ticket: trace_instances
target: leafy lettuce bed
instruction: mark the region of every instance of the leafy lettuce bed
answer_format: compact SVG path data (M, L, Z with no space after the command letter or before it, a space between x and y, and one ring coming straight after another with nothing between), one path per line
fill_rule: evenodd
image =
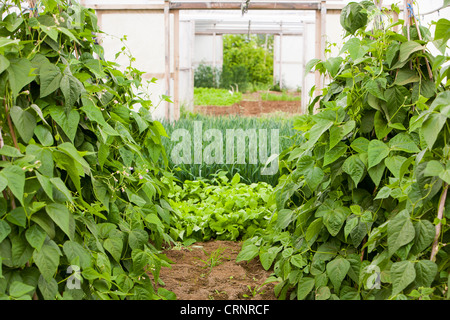
M185 181L182 186L176 185L168 196L169 203L175 213L172 219L172 225L169 234L175 240L182 241L185 245L198 241L204 241L212 239L227 240L238 240L250 238L257 230L266 228L272 216L274 206L269 207L268 202L274 188L265 183L255 183L248 185L240 182L240 177L237 173L230 182L225 172L220 172L215 180L211 182L201 180L195 181Z

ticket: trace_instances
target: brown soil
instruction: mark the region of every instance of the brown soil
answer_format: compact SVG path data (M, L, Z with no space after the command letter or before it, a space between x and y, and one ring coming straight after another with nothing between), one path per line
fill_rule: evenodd
M249 262L245 261L236 263L236 258L241 249L241 242L215 240L206 242L198 242L188 247L167 249L164 253L173 263L171 268L163 268L160 273L160 279L165 283L164 288L175 293L178 300L275 300L274 290L274 283L263 284L272 272L264 270L257 257ZM224 250L219 256L219 262L211 267L206 263L213 252L220 252L216 250Z
M215 116L231 115L252 116L257 116L280 112L293 114L300 112L301 102L299 101L267 101L261 100L259 92L249 94L245 94L244 98L241 102L233 104L232 106L194 106L194 112L198 112L203 114Z

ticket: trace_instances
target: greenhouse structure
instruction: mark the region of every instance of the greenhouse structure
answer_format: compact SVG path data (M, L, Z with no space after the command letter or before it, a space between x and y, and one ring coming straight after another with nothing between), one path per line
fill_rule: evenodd
M155 300L146 311L166 318L252 316L276 319L284 312L296 315L306 307L296 300L334 300L330 307L313 306L323 318L343 310L340 300L450 300L450 0L0 0L0 300L11 310L8 300ZM385 312L383 308L365 308L369 313ZM402 316L413 307L400 305Z

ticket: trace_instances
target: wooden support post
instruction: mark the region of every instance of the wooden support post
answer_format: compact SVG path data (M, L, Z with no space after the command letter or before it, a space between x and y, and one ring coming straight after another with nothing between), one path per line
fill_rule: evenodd
M165 33L165 95L170 97L170 78L171 80L170 73L170 18L169 1L165 0L164 5L164 11ZM165 119L171 121L170 103L166 101L165 104Z
M173 12L174 18L174 26L173 30L174 34L174 112L173 116L175 121L179 120L180 116L180 101L179 94L180 88L179 84L180 64L180 42L179 35L180 31L179 20L179 11L177 10Z
M282 70L282 40L283 36L282 27L282 22L280 22L280 27L281 31L279 35L280 39L279 37L279 84L281 90L283 87Z
M320 59L322 59L322 49L321 45L322 29L322 25L321 21L322 17L320 10L316 10L315 18L315 58ZM320 94L320 90L322 89L321 78L320 72L319 71L315 71L315 76L316 96Z
M213 73L216 67L216 58L217 60L216 55L216 33L214 30L213 35L213 62L212 60L213 71ZM216 24L214 24L214 29L216 28Z
M393 22L398 22L399 16L399 14L397 12L393 11L392 10L393 18ZM396 32L400 31L399 30L399 27L400 26L396 25L393 30Z
M303 24L303 32L302 41L303 39L302 48L302 77L301 98L301 114L305 114L307 110L307 96L306 79L307 75L306 75L305 71L307 60L306 53L307 55L307 42L308 44L307 37L308 32L307 27L307 23L303 21L302 26Z

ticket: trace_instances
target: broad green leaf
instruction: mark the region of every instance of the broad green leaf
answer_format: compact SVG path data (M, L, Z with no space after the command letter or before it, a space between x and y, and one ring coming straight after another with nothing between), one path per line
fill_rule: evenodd
M85 104L81 109L91 121L97 122L99 124L103 127L110 127L112 131L113 130L106 122L104 118L102 113L98 107L92 104Z
M368 151L369 140L363 137L359 137L353 141L350 146L353 150L359 153L367 153Z
M9 235L11 231L11 227L9 225L5 220L0 220L0 243Z
M90 174L90 166L87 162L80 154L73 144L68 142L66 142L59 145L58 144L58 149L60 150L69 156L83 167L85 174Z
M438 267L436 263L432 261L428 260L418 260L414 265L415 270L416 274L415 283L417 287L431 287L431 285L438 271Z
M292 265L298 267L296 268L301 268L305 267L308 263L308 261L300 254L295 254L290 257L290 261Z
M25 181L25 174L24 170L20 167L16 165L12 165L5 168L0 172L0 175L4 177L8 182L8 186L16 198L23 204L23 200Z
M322 122L316 123L308 132L309 136L308 141L301 147L306 150L312 147L313 147L325 131L326 131L333 125L333 121L324 121Z
M361 39L354 37L356 38L351 38L346 41L343 46L341 50L341 53L347 50L349 53L353 61L363 58L364 54L366 54L368 50L368 47L363 45L362 44L360 40Z
M331 296L331 292L329 287L327 286L323 286L319 288L318 287L316 294L316 300L328 300Z
M62 169L66 171L76 188L80 195L81 193L81 183L80 176L84 176L85 174L82 166L72 158L64 153L60 152L53 152L53 157L57 166Z
M435 228L433 224L429 221L425 219L421 219L413 223L415 229L415 233L414 244L411 250L412 254L418 254L428 248L432 243L434 239L435 235Z
M322 169L318 167L314 167L311 171L308 172L305 178L306 183L311 190L315 190L319 185L322 181L325 175Z
M442 39L445 44L450 38L450 22L448 19L442 18L437 21L435 31L435 35L434 40L437 40ZM448 5L448 1L446 0L447 3L444 4Z
M9 212L6 218L8 221L14 224L24 228L26 227L27 217L23 207L18 207Z
M314 278L308 277L302 277L298 283L297 292L297 299L300 300L304 300L310 292L311 292L315 285L315 281Z
M412 53L425 49L426 48L418 43L419 42L413 41L408 41L406 42L401 44L400 47L399 62L403 62L407 60Z
M392 289L392 296L399 294L403 290L411 283L413 282L416 277L416 273L414 265L411 261L402 261L393 263L390 269L390 275L392 283L393 288Z
M384 162L386 166L389 170L396 178L400 178L401 176L401 170L402 166L405 162L407 160L405 157L399 156L390 156L392 157L387 157Z
M40 80L40 97L43 98L54 92L59 89L62 77L61 71L57 66L50 63L46 63L40 69L40 74L39 72Z
M404 86L407 84L420 81L420 77L419 76L415 70L411 70L408 68L403 68L398 71L394 84L400 86Z
M339 57L331 57L325 61L323 61L323 65L328 72L330 73L331 77L335 77L341 66L341 64L343 60L343 58L338 56Z
M411 221L409 214L406 210L402 210L404 211L399 212L395 217L389 220L387 228L387 238L389 255L393 255L399 248L409 243L414 239L415 235L415 231L413 223Z
M392 130L392 128L388 126L388 124L380 111L375 112L374 121L374 126L376 135L378 139L384 139Z
M8 181L0 172L0 192L4 190L7 186L8 185Z
M339 143L325 153L323 165L324 167L334 162L339 159L339 158L345 154L348 148L346 144L342 142L339 142Z
M378 164L388 156L390 151L388 146L384 143L382 141L376 140L371 140L368 146L368 167L369 169L377 165Z
M9 67L10 63L9 61L5 56L1 55L0 56L0 74L2 73Z
M376 78L372 80L370 80L366 83L365 88L374 96L382 100L385 100L384 94L384 90L386 86L386 80L382 78Z
M351 178L355 184L356 187L361 180L364 175L365 171L365 166L363 162L361 160L358 155L352 155L344 161L342 168L343 171L350 175Z
M35 213L31 216L31 220L39 225L48 235L51 240L55 237L55 227L53 222L49 216L44 212L39 212Z
M277 220L276 224L278 228L283 229L284 229L292 222L293 216L293 211L289 209L283 209L277 212Z
M15 45L19 45L20 41L19 39L10 39L3 37L1 37L0 40L0 48Z
M10 286L9 291L9 295L14 298L19 298L27 294L31 294L35 289L34 287L22 282L18 281L13 281Z
M67 201L72 202L73 202L73 198L71 193L64 182L58 177L53 177L55 178L50 178L49 181L54 187L62 193L63 193L67 200Z
M39 290L43 296L44 300L55 300L58 294L58 285L57 281L53 278L48 282L45 280L43 276L39 276L38 286Z
M445 169L444 167L439 161L435 160L431 160L427 162L426 167L424 171L424 176L426 177L435 176L439 176Z
M374 198L375 200L380 199L385 199L389 197L391 193L392 189L387 186L384 186L378 191L376 197Z
M16 148L8 145L4 145L1 149L0 147L0 155L4 155L5 156L14 158L17 157L21 157L24 155Z
M25 231L25 236L29 244L38 251L41 249L47 236L46 232L40 227L36 224L33 224L32 226Z
M439 178L440 178L448 184L450 184L450 169L447 169L445 170L439 174Z
M398 55L400 47L400 44L396 42L394 42L387 48L386 53L386 62L387 62L389 67L391 67L394 60L397 55Z
M380 163L373 167L369 169L368 168L368 173L375 185L378 187L380 183L384 173L386 167L384 163L385 162L380 162Z
M444 115L440 114L433 113L424 121L421 127L421 132L425 141L427 145L430 150L432 149L436 141L438 136L442 129L447 119Z
M58 268L60 261L60 253L57 248L56 244L52 241L47 241L49 242L45 242L40 251L34 251L33 258L39 270L45 281L50 282L53 278Z
M75 221L72 214L65 205L58 203L49 203L45 208L46 212L50 217L72 241L74 237L75 227Z
M136 272L142 272L142 271L149 262L149 258L148 254L144 251L139 249L134 249L131 253L131 255L133 263L133 270Z
M33 114L17 106L13 106L10 111L11 118L20 136L26 144L28 143L34 134L34 130L36 126L36 119Z
M159 121L154 121L152 122L153 126L157 129L157 131L160 135L168 138L170 136L168 136L164 127Z
M58 40L58 30L53 26L46 26L41 24L40 26L39 24L40 29L50 38L54 41L57 42Z
M408 133L400 133L395 136L389 141L389 147L394 151L403 151L409 153L416 153L420 152L420 150L415 143Z
M50 114L53 119L61 128L70 140L73 142L76 134L80 117L79 113L75 110L71 110L67 115L63 107L55 106L49 107Z
M336 236L339 232L348 216L349 216L351 212L349 208L341 206L337 207L332 210L326 211L324 215L323 216L323 223L326 227L328 231L332 236Z
M103 246L112 256L117 262L120 262L123 246L123 242L121 238L117 237L107 238L103 243Z
M268 247L270 248L265 248L260 250L259 256L261 264L265 270L269 270L277 255L283 247Z
M350 262L349 262L345 259L341 257L338 257L328 263L326 267L327 274L329 278L333 284L335 290L338 292L342 282L347 274L350 268Z
M147 231L140 229L134 229L129 232L128 238L128 242L131 249L143 249L143 248L148 242L149 237Z
M365 222L361 220L363 220L361 217L359 220L358 218L358 223L350 232L350 237L352 241L354 247L358 247L361 243L366 235L368 234L371 229L371 223Z
M367 11L364 6L359 3L353 2L349 2L342 10L340 16L340 23L343 28L351 34L354 34L358 29L363 27L366 25L368 17Z
M78 100L80 96L82 91L84 88L82 84L78 79L71 75L64 75L61 80L60 84L60 88L64 96L65 100L65 106L68 108L72 108Z
M344 228L344 232L345 240L347 240L347 238L350 233L358 224L358 218L354 216L350 218L347 218L347 220Z
M307 75L316 64L322 60L319 59L312 59L310 60L306 63L305 68L304 75Z
M156 214L150 214L145 217L145 221L149 222L147 223L155 224L155 225L160 227L163 228L164 226L161 221ZM137 197L139 197L135 195L136 194L131 194L134 195ZM133 201L131 198L130 201ZM142 197L141 200L143 200ZM136 199L135 201L137 201Z
M22 235L16 234L11 234L9 237L11 241L11 258L12 266L18 268L16 267L23 268L27 264L32 256L34 250L28 243Z
M36 75L33 72L32 64L28 59L24 58L19 58L17 59L10 59L10 64L7 70L9 77L8 79L14 99L16 98L23 88L34 80Z
M85 269L92 266L93 260L91 252L86 248L77 242L68 240L64 243L63 247L63 251L67 258L70 263L78 262L81 268Z
M34 133L39 140L39 141L44 147L48 147L53 145L54 143L53 135L52 134L48 127L42 125L38 125L34 130Z
M249 243L251 244L245 244L245 242L241 250L237 256L236 258L236 262L245 261L249 261L251 260L259 254L259 249L256 245Z
M40 161L40 167L38 167L37 171L38 171L45 176L49 177L53 177L54 171L54 163L52 155L52 151L48 150L47 148L43 148L35 144L31 144L26 147L26 155L31 155L35 157L36 161Z
M305 239L308 243L309 242L317 237L319 233L323 226L323 218L321 217L316 219L308 226L308 227L305 234Z

